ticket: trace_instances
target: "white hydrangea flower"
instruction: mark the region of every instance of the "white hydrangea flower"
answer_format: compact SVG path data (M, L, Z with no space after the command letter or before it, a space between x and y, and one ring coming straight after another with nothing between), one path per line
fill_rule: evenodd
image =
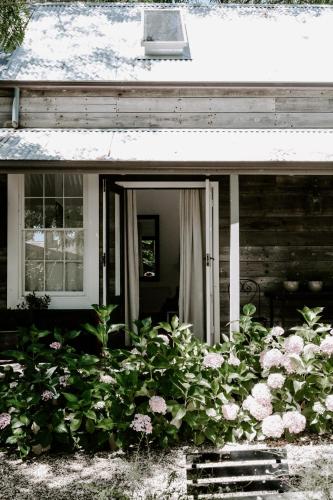
M228 360L228 364L232 366L239 366L241 361L240 360L233 352L230 352L229 358Z
M276 438L280 438L282 435L284 431L284 426L283 421L280 415L272 415L263 419L262 424L262 430L263 434L267 437Z
M208 408L206 411L206 413L208 417L212 417L213 418L217 416L217 413L215 409L213 408Z
M100 377L100 382L108 384L115 384L116 382L116 380L111 376L107 374L101 374Z
M325 413L325 409L324 405L323 405L319 402L315 402L312 408L314 412L319 414L321 415Z
M153 430L151 419L148 415L140 414L135 414L132 423L129 425L137 432L142 432L146 434L151 434Z
M273 373L268 376L267 383L268 387L272 388L273 389L279 389L283 387L285 381L285 377L282 374L278 373Z
M99 410L103 410L105 407L105 402L103 401L99 401L94 404L94 409Z
M165 414L167 411L167 406L165 401L164 398L163 398L159 396L152 396L149 400L149 405L152 412L156 413Z
M271 329L270 333L272 337L273 336L278 337L283 335L285 331L284 330L281 326L275 326Z
M284 413L282 417L284 425L284 427L288 429L290 433L294 434L298 434L304 431L304 430L306 426L306 419L300 412L296 411L289 411L285 413Z
M333 411L333 395L328 395L326 398L325 403L327 410L331 411L332 413Z
M303 338L297 335L292 335L288 337L287 337L284 342L284 347L287 354L294 354L299 355L302 353L304 346L304 342Z
M218 353L209 353L204 356L203 362L203 366L206 368L220 368L222 365L224 360L223 359L222 355Z
M317 353L320 352L320 347L317 345L313 343L309 343L305 345L303 351L303 355L308 358L309 357L311 357Z
M271 403L264 405L260 404L254 397L250 395L244 400L243 404L243 408L249 412L255 419L260 421L269 416L272 414L273 410Z
M251 393L255 400L259 403L263 405L270 404L272 399L272 396L269 387L264 383L259 383L255 384L251 391Z
M231 421L236 420L237 417L240 409L238 405L234 403L227 403L222 406L222 412L225 419Z
M320 346L320 351L326 355L331 356L333 353L333 336L328 335L321 341Z
M283 361L283 356L282 352L278 349L274 348L266 351L263 351L260 355L260 361L262 368L267 369L268 369L281 366Z

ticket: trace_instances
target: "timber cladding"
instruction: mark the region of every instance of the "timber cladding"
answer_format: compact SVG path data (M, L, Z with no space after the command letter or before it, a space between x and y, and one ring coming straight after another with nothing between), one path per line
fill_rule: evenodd
M7 236L7 175L0 175L0 211L1 215L0 222L0 308L6 307L7 301Z
M121 87L74 89L35 89L25 88L21 89L20 108L20 128L90 128L95 129L126 128L207 128L229 128L233 129L250 128L264 129L269 128L333 128L333 87L326 87L247 87L156 87L152 86L148 87ZM1 126L11 126L11 114L12 90L0 89L0 114Z
M325 294L302 299L292 298L283 308L281 302L276 300L274 310L276 323L284 318L287 326L300 321L300 316L296 310L306 305L310 307L317 305L325 307L324 320L333 321L333 176L273 176L240 176L240 272L242 278L249 278L259 283L261 294L261 316L269 319L269 299L265 296L265 292L282 288L282 282L287 279L299 280L303 289L307 290L307 280L323 280ZM229 232L229 207L228 184L221 181L220 204L220 254L221 320L223 328L228 320L229 248L228 244ZM241 293L242 305L248 301L247 293ZM253 300L258 307L258 296ZM332 289L332 296L326 293ZM310 303L299 303L306 300Z

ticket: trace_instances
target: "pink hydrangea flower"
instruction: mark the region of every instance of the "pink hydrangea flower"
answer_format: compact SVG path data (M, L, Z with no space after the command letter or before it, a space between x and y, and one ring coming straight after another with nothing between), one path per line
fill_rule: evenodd
M275 326L271 329L270 334L272 336L278 337L284 334L284 329L280 326Z
M116 383L116 380L111 376L107 374L101 374L100 377L100 382L108 384L112 384Z
M328 410L332 412L333 412L333 395L328 395L325 400L325 404L327 409Z
M303 338L297 335L292 335L288 337L287 337L284 342L284 347L287 354L294 354L299 355L302 353L304 346L304 342Z
M10 426L11 420L11 416L9 413L5 413L5 412L0 414L0 430L1 430L5 429L9 424Z
M268 369L281 366L283 361L283 355L281 351L278 349L274 348L269 350L268 350L261 353L260 357L260 361L262 368L267 369Z
M319 352L320 351L320 347L317 345L313 343L309 343L307 344L306 344L303 350L303 355L307 357L309 357Z
M273 373L268 376L267 383L268 387L272 388L273 389L279 389L283 387L285 381L285 377L282 374L278 373Z
M59 384L63 387L67 387L68 383L69 375L65 374L67 375L63 375L59 377Z
M240 409L238 405L234 403L227 403L229 404L224 404L222 407L222 412L225 419L228 420L232 421L236 419L238 415Z
M161 339L164 343L164 344L168 345L170 344L170 340L168 336L164 334L160 334L156 336Z
M220 368L222 365L224 360L223 359L222 355L218 353L209 353L204 356L203 362L203 366L207 368Z
M45 401L52 400L54 398L54 394L50 391L49 390L45 390L42 394L41 396L44 402Z
M239 366L241 361L240 360L233 352L230 352L229 358L228 360L228 364L232 366Z
M147 415L139 414L135 414L134 418L130 426L131 427L137 432L142 432L146 434L151 434L153 429L151 421L151 418Z
M156 413L165 414L167 411L167 406L165 401L164 398L163 398L159 396L152 396L149 400L149 405L152 412Z
M251 391L251 393L255 400L262 405L266 405L271 403L272 397L269 387L264 383L258 383L256 384L255 384Z
M288 374L297 373L300 369L301 364L301 360L298 356L294 355L293 357L288 355L285 355L283 359L283 366L287 372Z
M320 344L320 348L321 352L329 356L331 356L333 353L333 336L327 335L321 342Z
M284 426L282 418L278 415L272 415L263 419L262 424L262 433L267 437L276 438L280 438L282 435L284 431Z
M105 402L103 401L99 401L94 404L94 409L99 410L103 410L105 407Z
M62 346L60 342L53 342L49 345L50 347L51 348L57 350L61 349Z
M321 415L325 413L325 407L319 402L315 402L312 408L314 412Z
M253 396L249 396L244 400L243 404L243 408L249 412L256 420L260 420L260 421L269 416L272 414L273 410L271 403L264 405L260 404Z
M289 411L285 413L284 413L282 417L284 427L288 429L290 433L294 434L298 434L304 431L304 430L306 426L306 419L300 412L296 411Z

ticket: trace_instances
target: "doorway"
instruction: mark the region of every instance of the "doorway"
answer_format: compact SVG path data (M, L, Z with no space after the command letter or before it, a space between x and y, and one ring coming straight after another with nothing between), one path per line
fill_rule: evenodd
M104 229L103 250L107 256L105 270L103 277L103 301L108 302L113 299L123 304L123 315L129 324L135 319L150 316L156 322L170 320L173 314L179 315L182 320L193 324L194 335L211 344L219 340L219 269L218 214L218 183L206 180L202 182L116 182L107 186L103 206L103 221Z

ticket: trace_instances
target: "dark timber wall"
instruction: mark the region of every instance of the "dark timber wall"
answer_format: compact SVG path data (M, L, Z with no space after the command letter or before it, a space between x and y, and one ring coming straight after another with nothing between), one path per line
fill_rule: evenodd
M301 281L301 289L307 290L307 280L324 280L324 291L332 290L332 296L325 294L304 298L291 297L282 310L281 301L275 302L275 322L279 323L284 315L287 326L299 318L296 309L306 305L310 306L319 305L325 306L325 319L333 321L333 176L240 176L240 234L241 256L241 277L253 279L259 284L261 292L261 316L269 319L269 301L264 291L281 289L283 280L294 279ZM228 305L229 227L229 201L227 189L221 186L220 232L221 244L221 280L222 296L221 307L222 323L227 322ZM247 296L244 292L241 297L244 304L247 300ZM258 306L258 296L254 300Z
M333 128L333 88L298 88L218 87L130 88L120 87L105 89L49 89L45 90L25 89L21 90L20 107L20 126L27 128L161 128ZM0 97L0 117L2 126L10 126L10 97Z
M0 222L0 308L6 307L7 299L6 293L7 281L7 176L3 175L0 175L0 215L1 213Z

